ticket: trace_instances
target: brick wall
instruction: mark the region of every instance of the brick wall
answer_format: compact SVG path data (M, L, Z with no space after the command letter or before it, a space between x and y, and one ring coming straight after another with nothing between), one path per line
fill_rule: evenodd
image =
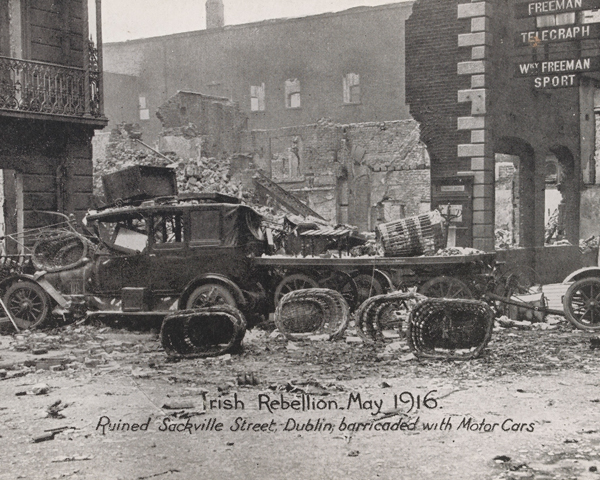
M457 21L457 0L434 1L430 0L417 0L413 6L413 13L406 23L406 100L412 116L421 126L421 140L427 145L431 158L433 178L453 176L458 171L466 169L467 163L457 158L456 146L461 143L466 143L468 135L457 130L457 117L470 115L468 106L457 102L457 91L470 86L469 79L457 76L457 63L465 58L458 48L457 36L466 30L467 21Z
M161 120L163 127L160 141L162 150L169 150L168 144L175 145L181 142L181 136L185 137L201 139L201 146L196 147L204 156L211 157L228 156L241 150L240 140L247 127L247 117L239 108L238 104L225 98L215 97L188 92L179 92L158 108L157 117Z
M411 118L404 100L404 21L410 14L412 1L373 7L361 7L341 12L298 18L282 19L110 44L104 45L104 68L108 79L111 73L137 76L139 92L145 93L150 111L150 120L142 122L145 138L152 142L157 139L161 126L155 115L157 107L180 89L234 99L249 117L250 129L271 129L287 126L312 124L322 117L328 117L339 123L394 120ZM120 111L121 105L129 105L131 92L118 90L116 82L107 82L105 89L105 106L107 114ZM343 77L351 72L360 75L361 102L344 104L343 96ZM301 108L286 108L284 84L287 79L299 79L301 91ZM251 86L260 86L265 83L265 111L251 111ZM138 114L136 107L131 107L133 116Z
M538 89L534 87L533 77L519 78L514 75L516 61L533 61L535 53L546 58L578 56L577 46L565 44L544 45L536 49L532 45L516 46L515 41L518 32L532 30L535 19L516 19L515 2L507 0L417 0L413 6L413 13L406 23L406 63L407 77L406 96L412 116L421 124L422 138L430 151L432 182L451 181L458 174L467 175L473 180L472 222L473 246L486 249L493 248L494 228L494 163L496 154L518 155L519 217L520 243L524 246L542 246L544 237L544 165L549 155L555 155L567 168L565 207L568 219L567 236L573 242L577 242L579 235L579 200L580 178L586 179L589 154L582 157L581 152L593 151L593 141L588 134L593 117L593 98L585 81L577 88ZM599 49L589 41L584 47Z

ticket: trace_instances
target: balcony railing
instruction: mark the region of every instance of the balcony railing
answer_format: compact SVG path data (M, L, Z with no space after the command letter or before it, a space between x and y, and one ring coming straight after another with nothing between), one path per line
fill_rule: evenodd
M0 110L75 117L103 118L100 84L100 74L93 66L93 61L89 73L83 69L41 62L29 61L0 56Z

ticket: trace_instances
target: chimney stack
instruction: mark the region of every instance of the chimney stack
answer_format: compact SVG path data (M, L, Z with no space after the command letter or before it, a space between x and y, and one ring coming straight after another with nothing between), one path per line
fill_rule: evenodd
M206 0L206 25L207 29L220 28L224 26L224 7L223 0Z

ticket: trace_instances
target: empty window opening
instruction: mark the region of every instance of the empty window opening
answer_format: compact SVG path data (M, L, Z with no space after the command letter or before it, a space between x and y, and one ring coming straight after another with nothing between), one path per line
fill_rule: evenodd
M540 28L557 26L574 24L576 21L576 12L571 12L567 13L563 13L552 15L548 15L540 16L536 17L537 28Z
M301 108L301 96L300 81L297 79L288 79L285 83L286 107L289 108Z
M251 86L251 111L265 111L265 85L263 82L260 86Z
M139 98L139 116L140 120L149 120L150 118L149 109L147 104L146 97L145 95L140 95Z
M182 216L181 214L165 214L163 215L157 215L153 217L153 236L155 245L180 243L184 240Z
M361 102L360 79L359 74L353 73L349 73L343 77L343 99L344 103L349 104L356 104Z

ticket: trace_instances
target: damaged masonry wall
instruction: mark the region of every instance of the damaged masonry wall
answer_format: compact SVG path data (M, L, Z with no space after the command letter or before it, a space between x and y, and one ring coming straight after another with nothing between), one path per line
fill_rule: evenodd
M428 211L430 206L430 166L428 153L420 140L419 125L413 120L362 123L343 125L324 119L315 124L269 130L245 130L245 115L239 112L235 103L211 96L180 92L159 108L164 127L158 145L159 150L181 165L187 165L184 176L177 180L182 191L227 187L227 193L239 195L252 189L255 168L259 168L285 189L293 193L319 214L332 222L352 224L364 231L371 230L378 224ZM163 159L155 158L150 152L128 142L122 135L116 135L117 146L109 145L105 159L96 158L96 174L117 170L122 161L144 164L167 164ZM204 175L187 175L191 167L210 170L217 175L219 181L214 181L214 174L207 180Z
M270 130L256 130L248 133L243 149L254 152L254 160L257 166L270 173L273 180L305 201L310 207L329 220L356 225L362 230L372 230L377 224L417 214L430 209L430 185L429 158L425 146L419 141L419 126L415 121L409 120L341 125L322 120L316 124Z

